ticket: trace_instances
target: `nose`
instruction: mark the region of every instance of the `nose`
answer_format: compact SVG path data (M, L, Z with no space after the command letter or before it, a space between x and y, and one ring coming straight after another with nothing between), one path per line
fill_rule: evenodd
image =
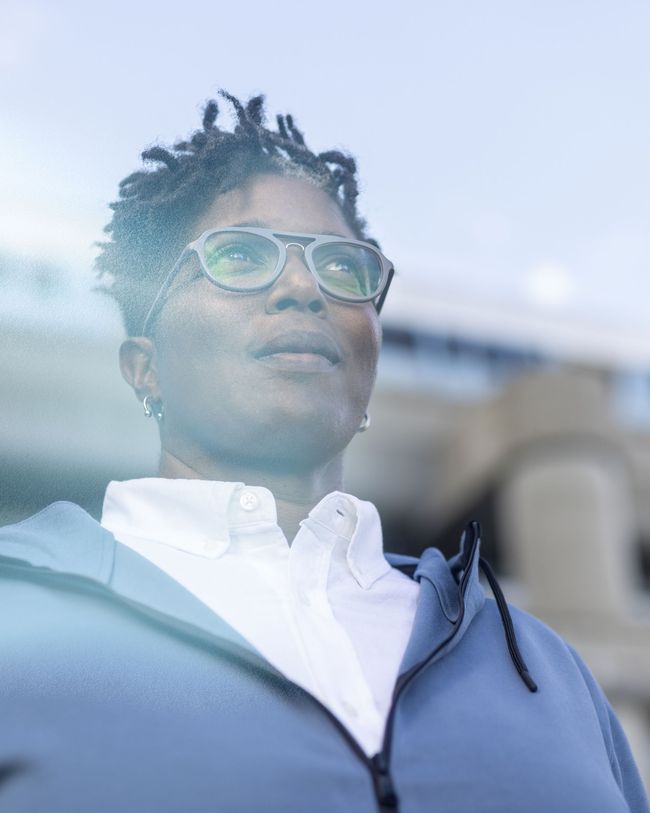
M267 309L272 312L285 310L289 308L300 310L308 310L316 314L323 313L326 309L326 304L322 293L315 278L307 266L304 257L304 247L297 243L288 243L287 248L287 254L284 267L279 277L271 287L267 299Z

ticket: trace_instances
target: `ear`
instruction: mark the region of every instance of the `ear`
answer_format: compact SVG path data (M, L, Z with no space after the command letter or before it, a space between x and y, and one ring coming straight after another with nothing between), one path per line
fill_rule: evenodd
M132 337L124 341L120 348L119 355L120 367L123 378L133 389L137 397L141 402L147 394L157 400L161 398L156 360L156 352L154 343L147 337Z

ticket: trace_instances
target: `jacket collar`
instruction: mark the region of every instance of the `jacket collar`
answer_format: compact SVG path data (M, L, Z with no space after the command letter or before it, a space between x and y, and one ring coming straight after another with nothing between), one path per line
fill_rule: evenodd
M34 568L53 577L68 580L75 577L93 583L148 615L154 614L170 626L190 634L220 638L223 646L244 653L258 665L279 674L241 635L183 587L147 560L116 541L115 537L81 508L71 503L57 502L23 522L0 529L0 558L10 565ZM421 584L413 630L400 669L402 675L436 651L436 660L454 647L484 603L485 596L478 579L479 544L472 551L464 550L448 562L436 548L426 549L419 559L392 554L385 555L388 562L413 576ZM464 597L458 586L466 572Z
M462 540L460 553L448 561L437 548L427 548L421 555L419 559L387 554L389 563L411 574L420 585L416 614L412 631L399 671L401 677L431 656L433 662L451 651L460 641L474 618L485 602L485 594L478 577L478 566L480 554L480 540L470 549L466 544L467 537L465 533ZM460 587L464 581L464 593Z
M116 541L115 537L79 506L66 502L57 502L21 523L0 529L0 557L10 564L35 568L46 575L66 581L82 579L120 598L147 615L155 614L176 628L185 627L187 632L195 631L222 639L225 643L242 648L264 660L260 654L235 630L172 578L145 559Z

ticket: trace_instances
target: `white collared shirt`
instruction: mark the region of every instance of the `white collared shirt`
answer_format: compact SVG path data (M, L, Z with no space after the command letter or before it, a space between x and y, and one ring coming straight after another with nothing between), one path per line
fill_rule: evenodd
M389 565L383 555L380 520L374 505L336 491L324 497L303 522L291 546L277 524L275 499L268 489L235 483L194 480L149 478L108 484L101 523L123 543L167 573L232 626L285 676L314 695L342 721L370 756L379 751L396 676L411 632L419 585Z

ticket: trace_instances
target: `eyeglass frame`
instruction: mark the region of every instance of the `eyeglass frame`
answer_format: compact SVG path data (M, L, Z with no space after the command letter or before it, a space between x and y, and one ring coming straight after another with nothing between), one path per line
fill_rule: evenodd
M362 304L373 300L377 314L380 313L394 275L394 266L376 246L368 242L334 235L286 232L281 230L252 227L233 226L206 230L196 239L186 246L161 285L144 320L141 335L146 336L151 322L157 313L167 300L164 298L180 268L193 252L197 255L203 274L210 282L223 290L239 293L255 293L271 287L281 275L285 269L287 258L287 249L291 246L297 246L302 249L306 267L315 279L320 290L332 299L350 304ZM226 285L216 280L210 273L205 262L203 249L206 241L216 233L240 232L258 235L271 241L279 250L277 265L269 281L260 286L252 288L244 288ZM316 248L329 243L340 243L367 248L380 260L381 275L377 293L371 296L352 299L337 295L324 288L311 257ZM291 238L310 241L305 245L299 242L291 242ZM279 239L279 236L289 238L289 243Z

